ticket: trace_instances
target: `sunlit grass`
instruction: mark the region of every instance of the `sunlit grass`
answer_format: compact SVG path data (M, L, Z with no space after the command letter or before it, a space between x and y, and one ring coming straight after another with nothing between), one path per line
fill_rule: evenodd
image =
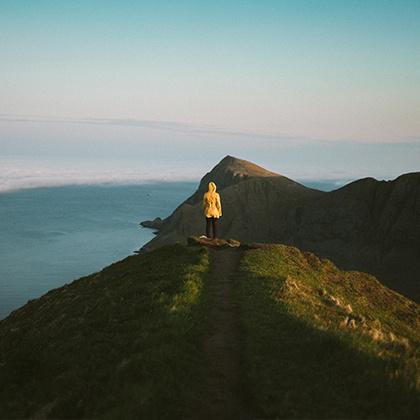
M22 308L0 324L0 418L22 418L39 413L54 417L104 417L112 419L181 417L199 394L203 366L198 347L205 315L202 305L203 282L208 270L208 253L206 249L193 249L176 245L162 248L147 254L129 257L108 267L99 273L76 280L66 287L53 290Z
M245 338L245 357L247 368L247 382L255 397L254 406L261 417L411 417L419 407L419 310L415 303L385 288L373 277L364 273L339 271L329 260L319 260L315 255L301 252L296 248L279 245L272 248L247 251L241 263L241 271L238 277L238 294L241 304Z

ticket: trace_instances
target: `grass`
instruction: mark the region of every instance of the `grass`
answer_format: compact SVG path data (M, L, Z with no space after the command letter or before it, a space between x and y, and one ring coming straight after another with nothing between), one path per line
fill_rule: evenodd
M203 286L209 263L207 250L174 245L164 247L147 254L129 257L108 267L100 272L77 280L62 288L54 289L39 299L33 300L0 323L0 418L24 418L34 415L56 418L70 418L97 417L113 419L148 418L180 418L200 395L200 379L205 373L201 361L199 344L205 312L203 306Z
M247 251L241 262L237 294L240 302L245 341L246 382L253 395L256 416L263 418L414 418L419 411L419 306L384 287L373 277L364 273L339 271L329 260L319 260L314 254L300 252L297 248L278 245L271 248Z
M96 273L82 278L31 301L0 322L0 418L53 418L158 419L194 418L194 410L206 396L206 377L208 373L202 346L208 323L209 296L207 282L210 270L209 250L172 244L141 255L128 257ZM289 246L276 245L244 251L235 280L236 298L240 306L243 352L241 359L244 392L256 418L415 418L420 409L420 349L419 305L386 288L372 276L363 273L339 271L331 262Z

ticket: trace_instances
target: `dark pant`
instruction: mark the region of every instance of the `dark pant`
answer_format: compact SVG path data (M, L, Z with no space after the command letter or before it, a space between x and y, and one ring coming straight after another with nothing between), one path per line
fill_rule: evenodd
M212 227L213 234L213 238L216 238L217 236L217 221L218 219L214 217L209 217L211 218L206 217L206 235L209 239L210 237L210 228Z

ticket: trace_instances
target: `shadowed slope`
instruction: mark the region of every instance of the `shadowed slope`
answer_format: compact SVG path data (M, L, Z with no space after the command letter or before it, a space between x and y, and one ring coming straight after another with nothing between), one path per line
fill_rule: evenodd
M372 178L366 178L351 183L335 191L328 193L304 206L300 206L295 209L295 223L292 229L294 233L291 243L302 249L306 249L331 259L343 269L355 269L375 274L387 285L417 301L420 301L420 286L419 282L420 262L420 173L404 174L392 181L378 181Z

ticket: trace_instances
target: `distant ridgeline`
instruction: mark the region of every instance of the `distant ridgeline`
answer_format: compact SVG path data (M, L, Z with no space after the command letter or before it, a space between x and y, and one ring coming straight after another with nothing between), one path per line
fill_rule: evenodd
M126 258L98 272L51 291L40 298L32 300L0 322L0 418L198 419L198 418L414 418L420 411L420 350L419 305L384 286L369 274L340 271L330 261L290 246L259 244L240 246L238 241L219 241L214 249L198 246L170 245ZM207 407L210 395L217 395L219 381L212 380L208 356L202 344L218 334L208 325L219 326L211 314L215 303L220 304L214 281L223 270L220 261L228 262L228 257L238 261L222 280L232 282L232 302L238 309L232 323L240 325L241 335L234 344L240 365L240 387L222 398L243 402L232 406L242 416L228 415L219 407L219 416L202 415L215 407ZM231 351L221 345L222 351Z
M416 301L420 301L420 172L402 175L392 181L378 181L372 178L364 178L331 192L324 192L308 188L284 176L269 171L250 162L227 155L208 173L203 177L196 192L175 209L173 213L154 227L160 229L156 237L144 246L141 250L152 250L164 244L185 243L188 236L203 233L203 219L201 207L201 200L209 181L214 181L222 197L223 213L219 229L221 237L237 239L241 241L290 244L315 253L319 256L329 258L341 268L368 272L374 274L387 285Z

